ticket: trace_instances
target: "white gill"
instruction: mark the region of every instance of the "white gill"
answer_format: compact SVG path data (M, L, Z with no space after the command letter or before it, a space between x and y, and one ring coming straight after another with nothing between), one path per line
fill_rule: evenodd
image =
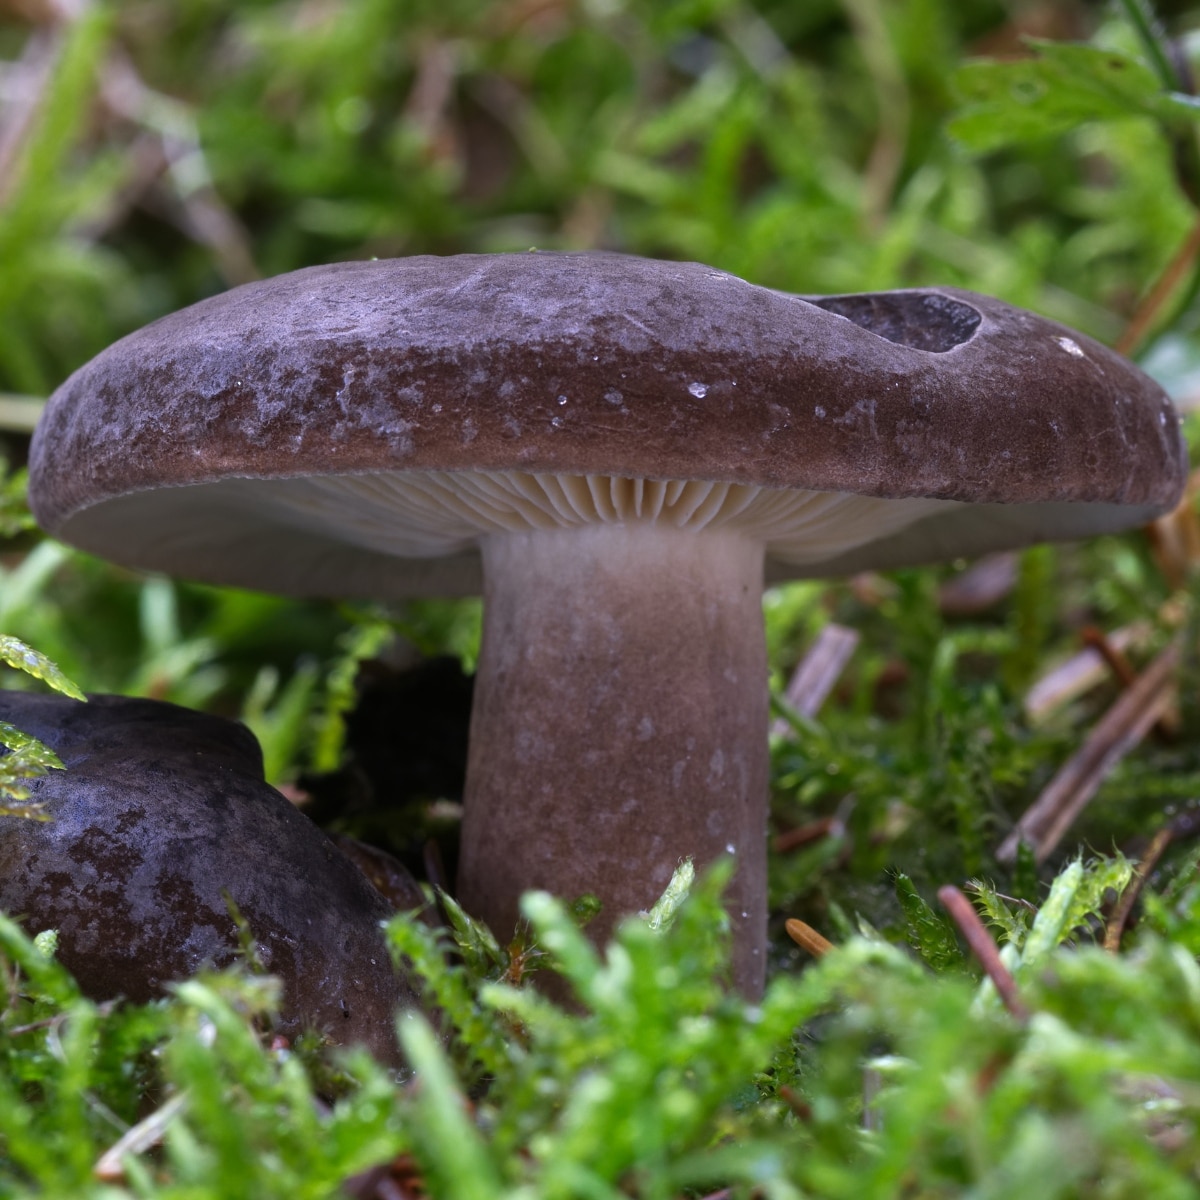
M387 472L383 473L249 481L231 479L217 486L228 495L252 486L254 508L268 509L290 525L334 533L341 540L401 557L431 557L467 549L488 535L531 530L642 523L693 532L717 528L763 542L772 556L798 564L814 562L896 532L955 502L917 498L885 499L843 493L781 489L699 481L664 481L603 475L560 476L517 472Z

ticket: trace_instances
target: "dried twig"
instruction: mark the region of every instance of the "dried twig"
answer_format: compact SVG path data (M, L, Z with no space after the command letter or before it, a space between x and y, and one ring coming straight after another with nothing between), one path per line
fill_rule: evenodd
M1120 649L1100 629L1088 625L1081 633L1081 639L1100 654L1109 670L1122 688L1129 688L1136 682L1137 674L1132 664ZM1178 731L1178 721L1171 707L1167 706L1157 719L1155 726L1160 733L1168 737L1174 736Z
M113 140L127 139L129 176L103 216L79 231L93 238L101 236L137 204L159 211L188 235L213 253L219 270L231 285L260 278L246 230L219 196L211 180L192 113L187 106L147 87L127 56L112 48L99 69L98 112ZM7 72L0 110L0 206L20 183L20 159L31 136L36 136L38 112L52 84L69 34L68 24L82 14L91 0L57 0L46 6L47 24L31 34L20 61Z
M458 160L460 153L458 138L450 118L450 113L459 67L460 52L456 42L449 40L431 40L426 42L417 58L416 74L404 107L404 124L416 132L426 147L431 161L452 163Z
M1105 679L1109 669L1100 651L1095 646L1088 646L1035 681L1026 695L1023 706L1027 719L1036 721L1053 710L1077 698ZM1126 650L1139 647L1149 640L1154 630L1150 622L1136 622L1106 634L1106 641L1109 646L1123 655Z
M6 1031L9 1037L14 1037L28 1033L50 1028L59 1019L58 1015L26 1024L11 1027Z
M253 258L249 235L233 212L226 206L213 185L192 112L185 105L147 86L129 57L114 51L105 63L101 74L100 98L109 117L132 124L139 131L158 139L161 155L161 166L143 144L130 182L145 188L140 194L127 188L126 205L137 203L158 211L195 241L211 250L222 275L233 286L262 277Z
M881 1126L881 1116L876 1103L882 1087L882 1076L876 1068L868 1066L863 1069L863 1128L877 1131ZM785 928L790 938L816 958L821 958L835 946L808 924L795 918L785 921ZM792 1101L800 1099L793 1093L786 1094L781 1087L780 1094L804 1120L812 1115L807 1105L800 1101L801 1108Z
M1028 1019L1029 1011L1020 998L1014 979L1001 960L995 942L964 893L951 884L938 889L938 898L956 924L972 952L980 963L1005 1007L1013 1016L1022 1021Z
M1152 872L1174 836L1174 829L1168 825L1157 831L1141 860L1134 869L1132 877L1123 891L1107 924L1103 943L1104 949L1114 954L1119 952L1121 938L1130 915L1139 897L1145 882Z
M911 104L905 71L888 30L884 6L877 0L845 0L845 9L855 34L859 49L867 65L876 100L877 112L877 132L863 172L863 192L865 214L869 229L878 230L883 225L900 175L909 134Z
M67 35L62 27L51 26L37 30L29 37L21 57L11 68L3 98L3 121L0 125L0 207L4 204L19 183L20 173L17 168L22 153L37 125L37 114L54 80Z
M835 832L842 824L840 818L834 815L819 818L797 827L786 831L774 837L771 844L774 853L788 853L812 842L822 840Z
M815 957L819 958L834 948L833 944L805 922L795 918L786 920L785 927L787 934L799 945Z
M1102 630L1094 626L1086 626L1080 633L1081 642L1097 651L1122 688L1132 686L1137 677L1136 671L1127 657L1119 647L1112 642Z
M1180 642L1173 640L1118 699L1093 728L1078 751L1060 769L996 852L1001 861L1012 861L1022 840L1030 844L1037 862L1045 860L1118 762L1142 740L1170 704L1172 678L1180 657Z
M831 622L822 629L803 658L797 665L784 692L784 700L796 712L806 717L815 717L830 693L836 685L860 640L859 634L851 628ZM786 719L778 718L771 726L772 734L783 736L792 730Z
M186 1093L178 1093L141 1121L127 1130L97 1161L93 1169L93 1176L102 1182L121 1183L125 1178L122 1160L126 1155L135 1155L143 1153L161 1141L168 1126L183 1109L187 1101Z
M16 432L32 432L45 405L45 401L37 397L0 393L0 430Z
M813 1114L811 1105L789 1086L781 1083L777 1089L779 1097L787 1104L789 1108L801 1121L808 1122L812 1120Z
M1145 530L1156 562L1170 588L1177 590L1185 586L1189 577L1200 565L1200 518L1197 514L1196 503L1200 493L1200 470L1191 472L1184 493L1175 509L1154 521Z
M1200 220L1198 220L1135 311L1122 335L1116 341L1115 348L1119 353L1129 355L1140 345L1153 323L1195 261L1200 252Z
M788 853L808 844L828 838L843 839L847 836L847 825L856 803L856 796L852 792L841 799L835 813L815 819L795 828L780 833L773 838L771 845L774 853Z
M945 616L972 616L986 611L1012 592L1017 582L1019 557L1015 552L999 552L983 556L960 573L944 582L938 589L938 608Z

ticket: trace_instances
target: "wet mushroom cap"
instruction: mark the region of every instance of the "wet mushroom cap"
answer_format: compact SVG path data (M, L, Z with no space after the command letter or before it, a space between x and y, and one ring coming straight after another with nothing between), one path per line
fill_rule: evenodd
M907 564L1107 531L1143 522L1174 504L1184 484L1184 451L1176 415L1158 386L1107 348L1052 322L985 298L947 288L811 299L758 287L706 266L603 255L521 254L338 264L248 285L168 317L117 343L71 377L52 397L31 449L31 505L49 532L124 564L285 593L385 597L484 590L484 630L473 704L458 899L507 939L523 889L598 894L606 907L588 931L602 940L618 915L650 907L683 854L703 864L730 853L739 864L725 896L734 932L733 978L751 996L763 987L766 923L767 671L760 602L763 580Z
M416 1005L413 988L393 969L380 925L394 911L323 833L263 779L261 751L246 727L163 702L98 695L85 704L58 696L0 692L0 718L43 740L57 752L67 768L33 782L33 794L51 820L0 817L0 908L22 919L29 933L57 929L60 958L91 998L148 1001L204 966L226 967L239 956L239 934L225 897L232 899L258 945L260 962L284 985L280 1031L290 1035L313 1028L340 1044L365 1043L386 1061L399 1061L392 1027L397 1009Z
M982 296L944 288L809 299L758 287L706 266L608 255L527 254L344 262L241 287L173 314L121 340L73 375L53 396L31 452L31 503L49 532L118 562L281 593L389 596L479 591L479 535L507 529L651 519L675 526L729 524L766 541L768 578L834 574L973 554L1039 540L1081 537L1141 522L1171 506L1183 483L1184 451L1176 416L1161 389L1117 354L1063 326Z

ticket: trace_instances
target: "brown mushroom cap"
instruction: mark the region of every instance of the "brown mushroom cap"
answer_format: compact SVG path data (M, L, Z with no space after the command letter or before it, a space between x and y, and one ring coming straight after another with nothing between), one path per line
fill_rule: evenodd
M394 911L363 875L313 823L263 780L261 751L252 733L237 723L156 701L96 695L86 705L60 696L0 692L0 716L55 748L66 767L32 783L50 821L0 816L0 908L23 919L30 933L57 929L60 957L87 995L100 1000L123 996L139 1003L163 994L168 983L191 976L202 966L228 966L239 953L239 934L225 898L233 900L257 942L261 962L284 984L280 1030L290 1035L314 1027L338 1043L364 1043L386 1061L399 1061L393 1030L396 1011L417 1005L413 984L394 970L380 926Z
M608 255L531 253L346 263L306 270L244 286L169 316L115 343L57 390L32 444L30 502L45 529L120 563L274 591L383 597L479 590L478 552L467 537L417 549L341 532L297 514L315 506L287 480L310 476L473 472L712 482L748 487L956 501L906 518L910 524L797 562L767 538L768 576L823 575L973 554L1042 539L1069 539L1139 523L1173 505L1182 486L1185 459L1177 418L1161 389L1113 351L1058 324L982 296L943 288L808 299L762 288L706 266Z
M946 289L807 299L765 289L704 266L603 255L525 254L338 264L246 286L173 315L119 342L72 376L52 398L31 450L31 504L48 531L121 563L280 592L386 597L477 590L486 575L483 639L474 698L458 898L506 939L524 889L598 893L606 909L588 930L602 939L618 915L651 905L683 854L703 864L728 853L739 863L726 897L734 931L734 979L750 995L763 986L766 923L767 671L759 598L765 577L830 573L965 555L1046 539L1078 537L1142 522L1174 504L1184 484L1184 451L1176 416L1162 391L1121 357L1066 328L986 298Z

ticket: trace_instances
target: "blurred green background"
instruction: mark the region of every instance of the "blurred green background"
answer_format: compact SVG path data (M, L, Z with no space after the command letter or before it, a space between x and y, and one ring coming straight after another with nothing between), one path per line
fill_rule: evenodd
M479 602L416 602L388 610L288 600L124 572L40 537L22 509L22 466L38 405L76 366L142 323L245 281L314 264L376 255L597 248L703 261L772 287L817 294L945 283L997 295L1132 352L1189 411L1200 396L1200 111L1191 77L1200 60L1200 5L1166 0L1111 0L0 0L0 458L0 630L44 651L84 688L164 698L245 719L263 742L268 776L333 825L374 838L419 866L430 835L452 861L464 683L454 668L397 695L398 667L437 654L474 665ZM757 1196L1194 1196L1197 1176L1200 757L1200 522L1191 501L1150 530L992 560L860 578L771 589L763 600L776 699L821 632L836 622L858 637L857 649L815 718L778 710L773 744L772 987L766 1009L751 1012L713 987L719 913L710 884L684 913L679 939L654 941L639 922L602 970L594 1021L468 989L432 938L397 932L457 1026L458 1078L406 1027L423 1086L397 1088L376 1074L332 1111L317 1107L287 1053L257 1049L255 976L191 985L167 1006L87 1012L53 966L2 921L4 1151L25 1179L69 1181L41 1194L83 1195L102 1147L172 1093L182 1106L162 1151L125 1164L137 1195L329 1195L351 1174L410 1150L438 1194L570 1195L697 1195L710 1179ZM998 860L995 849L1123 694L1114 673L1095 669L1086 687L1048 689L1092 625L1120 645L1137 673L1169 645L1183 646L1171 718L1107 768L1087 810L1042 862ZM945 882L964 885L993 924L1034 1016L1027 1026L996 1014L932 897ZM1101 935L1129 863L1061 866L1083 850L1142 857L1171 837L1121 956L1080 948ZM783 932L783 917L801 917L845 949L816 966ZM14 962L28 973L37 1004L17 1003ZM3 686L43 686L8 670ZM441 754L428 773L399 770Z
M828 293L940 282L975 288L1035 308L1111 341L1190 225L1194 211L1175 181L1168 142L1142 119L1076 123L1071 131L976 155L946 135L957 71L970 56L1028 56L1027 36L1085 40L1134 49L1127 21L1103 4L968 0L810 0L782 3L572 0L291 2L6 0L0 6L0 61L4 61L0 168L0 390L42 396L109 341L153 317L248 279L348 257L590 247L706 261L771 287Z

